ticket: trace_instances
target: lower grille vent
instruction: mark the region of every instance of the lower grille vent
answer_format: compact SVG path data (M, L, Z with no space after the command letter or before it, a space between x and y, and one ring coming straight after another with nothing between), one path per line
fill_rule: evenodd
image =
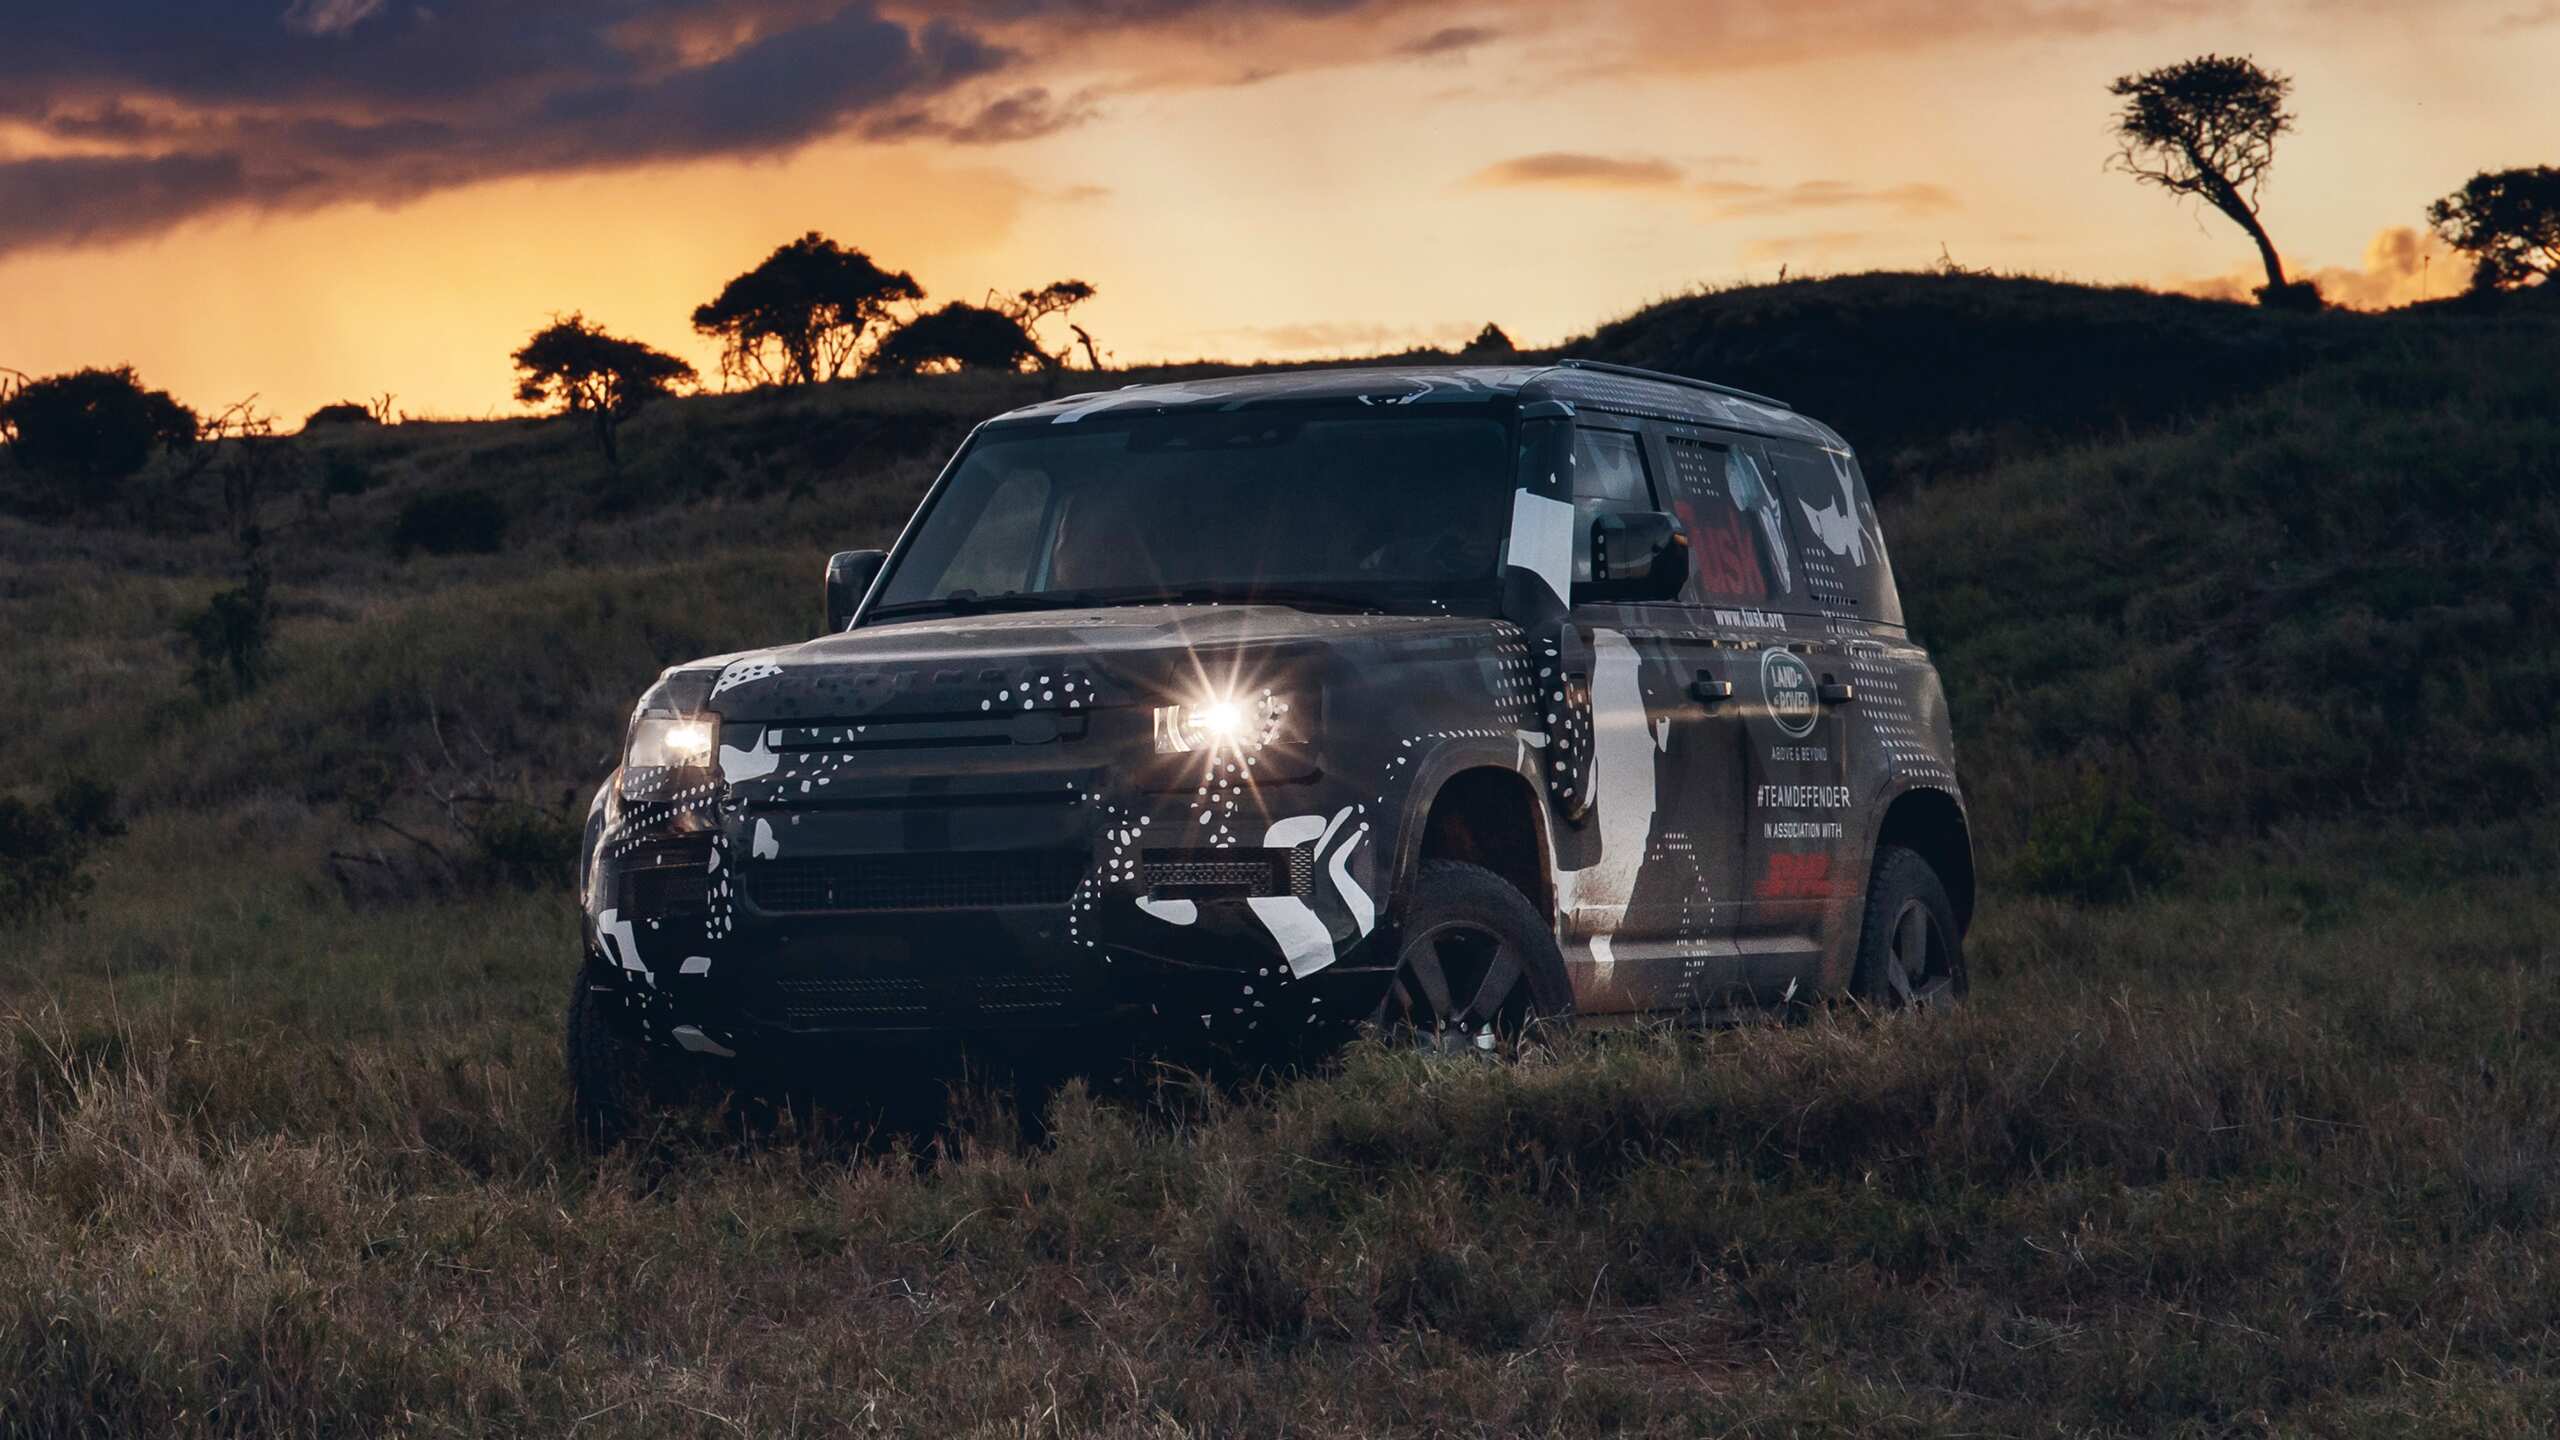
M781 912L959 910L1065 903L1082 880L1090 862L1081 854L1069 853L971 852L779 860L748 865L744 879L749 898L762 910Z
M1066 977L1032 976L972 977L941 982L939 996L921 979L859 976L816 979L783 979L775 982L785 1022L810 1027L913 1024L938 1014L946 1020L964 1021L973 1016L994 1021L1067 1011L1080 1001L1076 982Z
M1143 878L1150 896L1157 899L1207 899L1287 895L1305 892L1306 847L1291 849L1238 847L1219 849L1149 849L1142 854Z
M929 1010L923 982L913 979L861 977L815 979L786 979L778 982L786 1018L795 1023L812 1024L921 1017Z

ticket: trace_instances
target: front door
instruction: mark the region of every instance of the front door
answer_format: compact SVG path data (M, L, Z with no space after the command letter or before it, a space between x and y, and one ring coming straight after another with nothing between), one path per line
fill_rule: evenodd
M1557 846L1559 909L1579 1003L1593 1011L1684 1009L1721 986L1732 965L1739 867L1742 770L1739 723L1712 683L1724 666L1692 605L1575 603L1568 626L1576 662L1569 683L1587 702L1589 730L1581 792L1563 807L1568 831ZM1659 481L1661 457L1634 422L1587 416L1577 433L1573 464L1576 578L1589 579L1589 525L1603 513L1671 510L1672 487Z

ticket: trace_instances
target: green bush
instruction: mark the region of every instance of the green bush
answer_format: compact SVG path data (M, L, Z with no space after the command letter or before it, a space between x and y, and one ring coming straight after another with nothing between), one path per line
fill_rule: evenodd
M2018 883L2037 893L2095 902L2127 901L2175 880L2181 867L2177 841L2156 812L2117 780L2090 771L2067 801L2038 810L2027 841L2014 864Z
M378 479L369 467L356 457L343 454L332 454L326 459L323 475L323 491L329 497L343 497L360 495L372 488Z
M267 674L269 650L273 635L273 616L267 576L263 568L255 570L242 585L215 593L203 608L185 614L178 627L191 655L189 682L207 703L253 691Z
M469 553L486 554L501 551L510 520L504 505L492 493L476 488L435 491L408 501L399 512L390 538L395 552L404 558L416 551L441 556Z
M94 883L83 868L100 844L125 832L115 813L116 796L111 788L84 778L74 778L40 805L15 797L0 797L0 920L27 920L47 914L75 914Z
M492 806L469 825L469 836L476 865L488 879L523 889L566 888L573 880L582 826L576 818L526 803L511 801Z

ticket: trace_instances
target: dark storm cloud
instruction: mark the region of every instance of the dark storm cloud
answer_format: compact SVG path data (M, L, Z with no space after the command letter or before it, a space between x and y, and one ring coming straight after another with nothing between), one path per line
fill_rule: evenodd
M238 155L229 154L183 155L142 158L79 156L29 159L0 165L0 253L31 244L119 239L154 229L172 215L184 215L228 205L280 198L294 181L283 174L264 180L253 179Z
M954 117L920 109L885 114L864 123L862 133L868 138L884 140L931 138L962 144L996 144L1034 139L1083 123L1097 113L1090 94L1057 97L1044 87L1035 86L998 96Z
M1210 19L1268 16L1317 18L1394 8L1390 0L963 0L954 8L973 17L989 21L1060 20L1112 27L1153 25L1172 20L1196 17Z
M464 0L433 6L373 0L91 0L18 24L0 55L0 95L40 134L84 147L80 153L0 161L0 250L127 237L214 210L404 197L485 178L716 155L776 152L930 100L1009 64L1011 53L950 19L900 23L866 3L796 0L717 5L705 0ZM1020 90L943 124L952 138L996 140L1058 127L1084 112Z

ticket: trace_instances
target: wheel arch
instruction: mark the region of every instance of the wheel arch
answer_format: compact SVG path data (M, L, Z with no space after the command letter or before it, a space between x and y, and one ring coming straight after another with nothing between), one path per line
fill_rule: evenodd
M1555 918L1555 893L1544 798L1538 787L1511 764L1510 754L1457 753L1440 757L1414 791L1415 798L1402 830L1396 869L1400 892L1411 884L1426 859L1453 859L1478 864L1507 880L1527 897L1552 926Z
M1969 930L1975 907L1977 878L1968 822L1962 803L1948 791L1932 788L1912 788L1897 795L1888 805L1874 838L1874 852L1889 844L1911 850L1927 861L1940 878L1955 909L1959 933Z

